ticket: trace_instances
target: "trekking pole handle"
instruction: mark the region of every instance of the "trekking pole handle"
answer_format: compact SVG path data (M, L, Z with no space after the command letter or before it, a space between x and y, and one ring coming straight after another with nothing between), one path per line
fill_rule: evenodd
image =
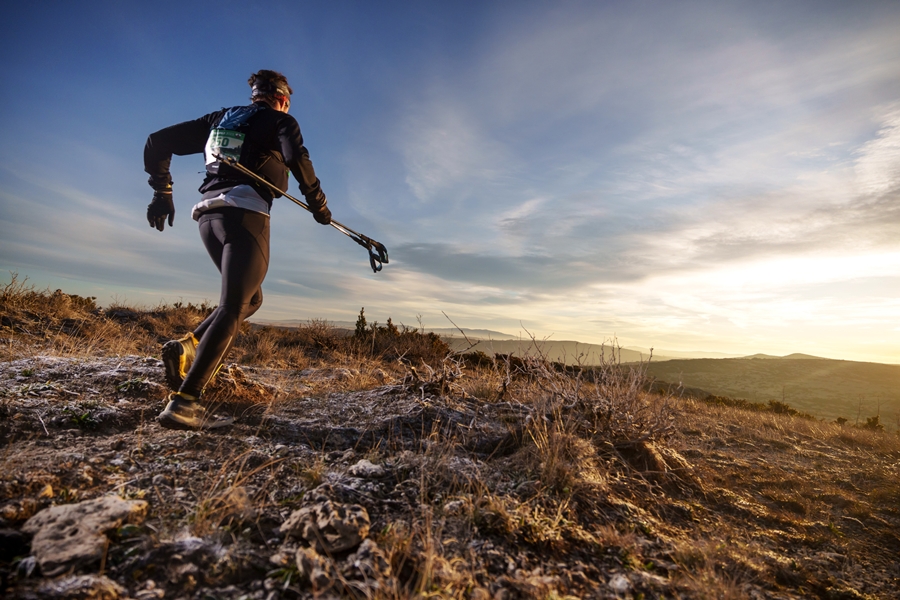
M382 270L383 264L389 264L387 248L381 243L355 231L332 218L330 225L353 240L361 246L367 249L371 268L376 273ZM265 185L278 194L282 195L308 211L313 212L307 204L283 191L273 184L246 167L233 158L218 155L213 156L219 161L250 177L256 181Z

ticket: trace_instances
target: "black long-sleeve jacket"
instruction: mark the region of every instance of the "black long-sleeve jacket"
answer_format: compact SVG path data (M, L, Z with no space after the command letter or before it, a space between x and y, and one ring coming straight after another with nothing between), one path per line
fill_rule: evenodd
M325 204L325 197L303 141L299 126L294 117L276 110L263 102L257 102L258 109L240 130L246 135L239 162L286 192L288 188L288 171L298 180L300 191L312 206ZM145 170L150 176L150 185L156 187L171 183L170 166L172 154L180 156L203 152L211 131L217 126L228 109L223 109L193 120L159 130L148 137L144 151ZM199 189L201 193L230 188L242 184L250 185L270 204L274 195L271 189L254 181L227 165L216 162L207 166L207 175Z

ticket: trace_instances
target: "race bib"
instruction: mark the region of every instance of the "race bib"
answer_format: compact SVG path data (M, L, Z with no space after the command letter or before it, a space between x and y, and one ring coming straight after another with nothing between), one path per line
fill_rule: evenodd
M209 165L217 161L216 155L218 155L236 160L240 160L241 149L245 138L245 134L233 130L216 128L211 131L205 149L206 164Z

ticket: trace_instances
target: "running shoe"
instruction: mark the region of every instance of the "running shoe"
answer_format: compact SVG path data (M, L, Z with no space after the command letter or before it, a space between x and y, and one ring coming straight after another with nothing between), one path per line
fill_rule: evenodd
M159 424L164 427L174 429L207 430L212 430L232 425L234 421L233 417L212 414L198 401L190 396L175 392L168 396L169 401L166 407L158 417Z
M166 342L162 348L162 360L164 365L166 381L172 391L178 391L194 359L198 341L194 336L192 332L182 338Z

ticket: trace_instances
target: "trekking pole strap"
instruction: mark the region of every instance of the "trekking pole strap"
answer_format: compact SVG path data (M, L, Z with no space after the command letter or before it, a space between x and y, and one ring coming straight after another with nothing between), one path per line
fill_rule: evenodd
M387 248L381 243L355 231L333 219L329 222L331 226L352 239L361 246L367 249L371 268L376 273L382 270L383 264L389 264ZM220 155L214 155L217 160L224 163L238 171L267 186L278 194L282 195L308 211L313 212L307 204L283 191L273 184L246 167L233 158Z

